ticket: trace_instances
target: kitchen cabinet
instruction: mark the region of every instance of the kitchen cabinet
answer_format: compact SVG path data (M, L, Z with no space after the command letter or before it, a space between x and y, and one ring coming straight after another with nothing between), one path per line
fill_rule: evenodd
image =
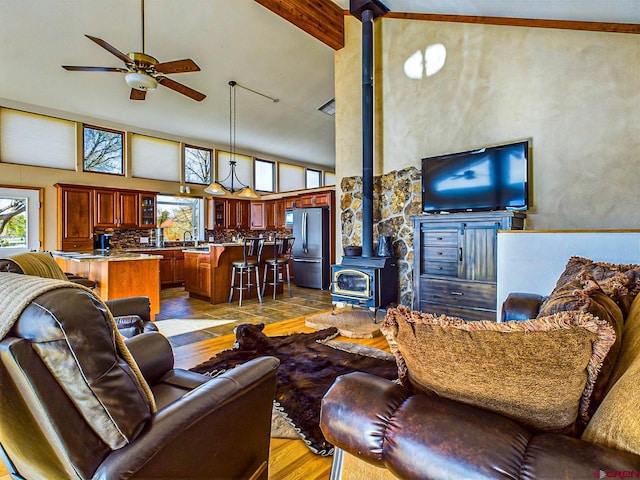
M210 255L206 254L191 252L184 252L185 289L191 296L200 297L209 300L211 293Z
M136 191L130 191L106 189L94 189L94 226L104 228L136 228L139 224L140 207L139 206L139 193Z
M150 193L139 193L140 211L140 215L138 224L139 228L147 228L151 229L156 227L157 221L157 198L156 194Z
M274 230L281 229L285 228L285 201L281 199L271 200L265 202L265 210L266 222L265 228L268 230Z
M58 249L62 251L88 251L93 250L93 220L92 216L93 208L93 192L91 188L70 185L56 184L58 209L57 216Z
M460 317L469 320L492 319L496 317L497 241L497 230L520 230L524 228L524 214L512 212L491 212L487 213L467 213L444 215L414 216L414 309L426 312Z
M333 207L334 191L323 191L321 192L316 192L299 195L297 197L293 197L289 202L289 206L285 205L285 209L296 208L323 207Z
M207 214L206 229L233 229L248 230L250 227L250 202L243 200L216 198L207 199Z
M157 255L161 255L162 257L159 262L160 276L160 284L162 288L181 285L185 281L184 276L184 253L182 250L164 249L154 249L138 252L140 253Z
M267 227L267 215L266 206L267 202L260 201L258 202L250 202L250 222L251 230L265 230Z

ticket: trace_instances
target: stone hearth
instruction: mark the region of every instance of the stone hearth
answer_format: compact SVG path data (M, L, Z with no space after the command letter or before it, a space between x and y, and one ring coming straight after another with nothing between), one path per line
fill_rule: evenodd
M374 177L373 207L374 233L374 244L379 235L392 236L395 255L398 259L399 283L399 300L402 305L411 307L413 295L412 279L413 257L413 224L410 217L421 213L421 171L414 167L410 167ZM342 228L342 246L362 245L362 176L344 177L341 182L342 195L340 201Z

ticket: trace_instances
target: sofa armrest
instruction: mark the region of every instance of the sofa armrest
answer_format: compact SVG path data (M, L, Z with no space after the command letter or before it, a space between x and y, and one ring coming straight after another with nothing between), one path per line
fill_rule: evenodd
M260 357L237 367L203 384L185 396L158 411L136 439L126 446L110 454L97 470L93 478L97 479L126 478L210 478L214 472L217 478L247 478L268 459L272 407L275 394L276 371L280 361L274 357ZM258 478L267 480L266 471Z
M148 297L144 296L140 296L136 297L131 297L104 301L114 317L122 316L137 315L145 322L149 322L151 320L150 313L150 303Z
M432 395L416 394L388 380L358 372L339 377L322 400L321 427L328 441L364 461L387 469L396 476L407 479L437 478L442 480L465 478L590 478L599 470L640 469L640 457L560 435L535 435L510 419L485 410Z
M174 363L174 357L172 348L170 343L166 337L160 333L156 332L149 332L140 334L130 338L124 339L126 344L146 381L151 385L155 384L166 374L173 369Z
M502 312L501 317L503 322L508 321L516 320L520 321L535 318L538 314L540 307L546 298L547 297L541 295L528 293L510 293L502 305Z

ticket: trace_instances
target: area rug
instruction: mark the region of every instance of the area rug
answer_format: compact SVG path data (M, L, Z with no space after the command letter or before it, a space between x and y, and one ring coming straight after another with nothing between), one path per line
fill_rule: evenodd
M171 337L199 330L220 326L234 322L234 320L199 319L183 318L185 319L171 319L159 320L154 322L161 333L167 337Z
M337 336L338 330L334 327L311 333L301 333L284 336L269 337L261 333L265 325L241 324L236 329L236 344L233 349L224 351L204 363L190 370L214 376L257 357L271 355L280 359L281 363L278 369L275 402L276 407L293 427L312 452L325 456L332 454L334 447L324 437L319 426L321 399L338 376L355 371L362 371L393 380L397 378L397 368L394 361L357 354L335 348L323 343Z
M381 311L376 314L377 323L374 322L374 312L366 308L361 308L348 306L341 308L337 308L332 312L324 312L308 316L305 320L305 325L311 328L318 329L323 329L331 327L336 327L342 336L349 338L372 338L381 334L379 329L380 325L384 319L384 312Z

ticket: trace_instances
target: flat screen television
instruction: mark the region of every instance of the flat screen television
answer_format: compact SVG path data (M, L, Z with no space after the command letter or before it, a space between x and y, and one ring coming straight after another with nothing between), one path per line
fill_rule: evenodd
M432 213L505 210L526 210L529 206L528 183L529 161L529 140L509 144L487 147L465 152L422 158L422 212Z

